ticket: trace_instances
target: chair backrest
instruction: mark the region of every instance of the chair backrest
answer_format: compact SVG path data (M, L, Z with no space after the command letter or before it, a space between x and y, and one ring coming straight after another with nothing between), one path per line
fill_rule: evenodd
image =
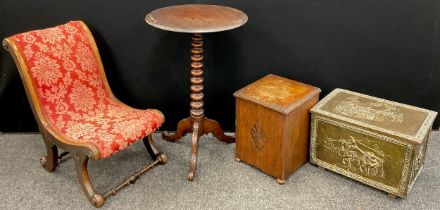
M65 24L41 30L32 31L15 35L5 39L9 44L13 43L16 55L15 59L25 85L32 85L31 92L26 88L29 100L34 103L38 103L37 108L42 111L44 119L39 120L46 120L54 127L64 127L64 125L57 125L57 123L63 123L66 117L72 118L79 117L86 115L95 115L103 111L101 104L106 103L111 100L112 94L109 87L102 68L102 64L93 39L84 23L80 21L72 21ZM36 110L33 105L34 116Z

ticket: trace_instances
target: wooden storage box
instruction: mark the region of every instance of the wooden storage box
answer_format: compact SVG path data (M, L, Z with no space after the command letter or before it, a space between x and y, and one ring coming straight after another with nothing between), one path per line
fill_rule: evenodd
M310 116L309 111L318 101L320 89L315 87L284 78L273 75L268 75L236 92L233 94L236 98L236 158L249 164L277 178L278 183L283 184L288 176L307 161L307 157L309 133L309 122Z
M311 162L325 168L386 192L391 196L406 197L419 173L423 167L428 139L432 124L437 114L436 112L365 95L337 88L321 101L311 110L312 114L310 157Z

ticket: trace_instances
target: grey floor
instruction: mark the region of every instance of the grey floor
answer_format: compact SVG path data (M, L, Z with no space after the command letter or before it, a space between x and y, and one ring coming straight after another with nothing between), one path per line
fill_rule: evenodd
M139 179L135 184L126 188L106 202L103 209L271 209L440 209L440 203L440 132L433 132L428 149L426 165L407 199L392 199L382 192L328 171L324 171L308 163L291 176L283 187L278 185L273 178L262 173L256 169L245 164L234 161L235 144L226 145L209 136L201 137L197 175L193 183L186 180L190 150L190 136L177 143L168 143L160 139L159 135L155 135L158 147L169 156L169 163L155 168ZM0 134L0 209L93 209L81 191L73 169L73 163L71 159L64 162L52 174L45 171L39 166L39 157L45 153L42 137L37 134ZM91 163L89 167L92 179L98 191L103 192L121 181L150 160L141 142L137 142L126 150L108 159Z

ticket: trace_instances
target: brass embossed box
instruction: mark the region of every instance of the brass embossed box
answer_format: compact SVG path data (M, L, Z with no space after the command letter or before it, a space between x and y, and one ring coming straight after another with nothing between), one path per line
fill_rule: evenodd
M283 184L289 175L296 170L307 161L308 153L309 132L310 120L310 110L318 101L320 89L315 87L281 77L274 75L267 75L261 79L243 88L235 93L236 101L236 158L245 162L277 178L278 184Z
M406 197L423 167L428 139L432 125L437 113L432 111L365 95L341 89L336 89L323 99L311 110L312 116L310 156L310 161L322 167L346 176L386 192L392 196Z

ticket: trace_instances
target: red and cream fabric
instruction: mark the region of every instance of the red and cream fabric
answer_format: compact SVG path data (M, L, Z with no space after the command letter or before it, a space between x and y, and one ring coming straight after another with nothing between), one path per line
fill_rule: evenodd
M45 117L54 129L67 139L78 142L91 142L99 148L101 158L105 158L153 132L164 122L164 116L156 110L139 110L121 104L115 101L105 87L103 79L99 73L99 61L92 50L92 46L85 30L79 21L73 21L56 27L19 34L12 37L26 63Z

